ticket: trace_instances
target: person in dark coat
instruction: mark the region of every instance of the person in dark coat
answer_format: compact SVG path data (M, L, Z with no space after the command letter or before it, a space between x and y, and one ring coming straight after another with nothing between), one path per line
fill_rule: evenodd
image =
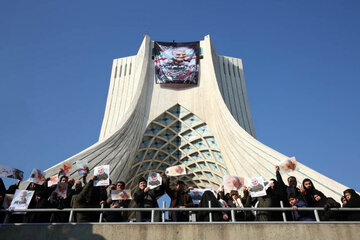
M47 196L45 191L41 191L37 190L39 191L35 191L34 195L29 205L28 209L39 209L50 208L50 204L46 196ZM47 212L30 212L32 213L27 213L25 217L25 222L28 223L46 223L50 222L50 219L51 213Z
M339 208L341 207L340 203L336 202L333 198L327 197L321 192L316 190L314 191L313 192L313 197L315 201L316 205L313 207L323 207L325 211L318 211L318 214L321 221L336 221L340 220L340 217L339 212L335 211L329 211L329 208Z
M98 203L96 206L92 205L91 196L92 195L93 183L97 176L93 176L91 180L84 186L80 193L77 194L72 197L71 206L73 208L91 208L98 207ZM75 212L76 220L76 222L90 222L97 221L99 220L95 218L99 215L98 214L94 214L90 212Z
M5 185L4 185L2 180L0 177L0 209L4 209L3 206L3 202L5 198L5 194L6 190ZM2 224L5 218L5 214L6 213L2 212L0 214L0 224Z
M304 199L309 207L315 207L317 204L314 198L314 192L319 190L316 190L313 183L309 178L305 178L302 183L302 187L300 190L302 194Z
M267 195L259 197L257 197L258 204L257 205L258 208L265 208L272 207L273 205L272 190L270 186L266 191L267 193ZM256 212L255 221L272 221L273 219L272 217L274 212L263 210L257 210Z
M276 179L279 185L279 186L283 191L283 193L285 197L285 199L288 199L288 197L290 194L294 194L299 200L305 201L305 200L302 195L299 188L297 188L297 181L295 177L293 176L288 177L287 182L288 180L288 185L287 185L284 183L279 170L279 166L276 166Z
M197 214L197 221L203 221L208 222L210 218L209 217L209 213L211 212L212 214L212 221L221 221L228 220L229 216L224 212L222 211L199 211ZM219 208L222 206L211 191L205 191L203 194L199 204L200 209L201 208L209 208L209 200L211 203L211 207L215 208Z
M346 208L360 208L360 198L359 194L356 193L355 190L351 189L348 189L344 191L344 197L346 198L347 202L346 204L343 204L343 207ZM349 211L351 212L344 212L345 218L344 220L349 221L360 221L360 211Z
M72 190L68 188L67 187L66 198L62 198L64 197L58 195L54 190L52 193L50 199L50 204L52 208L56 208L61 210L65 208L70 208L70 206L72 195ZM65 211L63 212L55 212L51 214L50 222L68 222L69 220L70 212ZM61 176L59 183L63 183L67 184L68 180L68 176Z
M134 194L134 199L136 203L136 208L158 208L159 206L158 207L157 199L164 194L165 190L164 188L164 184L154 189L150 189L147 185L147 180L146 182L145 178L141 177L138 182L139 184L137 191ZM136 221L139 222L147 222L151 221L151 212L147 211L148 212L143 212L137 211L136 214ZM155 223L160 221L160 213L159 211L155 211L154 219Z
M288 186L284 183L279 170L279 166L277 166L275 167L276 171L276 179L278 183L278 185L282 192L282 200L285 208L286 207L291 207L291 206L288 201L288 197L290 194L294 194L298 199L306 202L299 188L297 188L297 181L295 177L293 176L288 177L287 182L288 182ZM291 220L292 216L291 212L286 212L286 218Z
M236 190L231 190L230 195L230 197L227 201L227 205L231 208L236 208L238 209L233 211L235 211L235 220L238 221L244 221L245 219L245 215L244 211L239 210L239 208L243 208L244 206L241 197L239 196L239 192Z
M21 180L17 180L17 183L9 186L8 191L7 189L6 193L11 194L15 194L16 190L18 189L21 182Z
M268 189L267 194L270 196L271 200L271 206L274 207L281 207L280 202L281 201L283 200L283 193L278 183L275 179L270 179L270 186ZM280 211L271 211L270 214L271 215L270 220L273 221L283 221L282 212Z
M4 209L3 207L3 203L6 194L15 194L15 191L18 189L22 179L18 179L16 183L17 184L10 185L8 189L6 189L5 184L4 184L2 179L0 177L0 209ZM4 213L0 213L0 224L3 223L6 214ZM22 216L13 217L13 219L19 218L18 219L20 223L22 220Z
M309 211L298 211L298 208L306 208L307 206L304 200L298 199L296 195L292 193L292 194L289 195L288 199L290 204L294 210L294 211L291 212L293 221L315 221L315 218L313 212Z
M107 222L126 222L128 219L128 213L129 212L125 211L117 212L106 212L104 213L104 217ZM112 200L110 195L106 202L106 207L115 208L128 208L130 201L129 199L125 200ZM121 181L118 181L115 186L114 190L121 191L125 189L125 182Z
M165 188L166 192L171 199L170 208L184 208L191 207L193 206L193 202L191 196L185 190L185 184L184 182L179 180L176 185L176 189L171 189L170 186L170 178L167 178L165 182ZM189 219L189 214L188 212L178 211L169 211L169 217L175 222L179 222L188 221Z

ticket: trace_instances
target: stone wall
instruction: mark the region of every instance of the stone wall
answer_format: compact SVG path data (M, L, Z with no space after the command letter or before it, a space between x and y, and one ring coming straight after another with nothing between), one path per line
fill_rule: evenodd
M360 223L339 223L329 224L323 223L317 224L295 223L268 224L256 223L246 223L240 224L157 224L153 225L147 224L65 224L51 225L47 224L37 225L33 224L23 225L0 225L0 235L2 240L13 239L30 239L43 240L47 239L56 240L66 240L64 239L77 240L83 239L90 240L111 239L142 240L190 240L195 239L204 240L224 240L247 239L251 240L274 239L278 240L313 239L321 240L338 239L359 239L359 231Z

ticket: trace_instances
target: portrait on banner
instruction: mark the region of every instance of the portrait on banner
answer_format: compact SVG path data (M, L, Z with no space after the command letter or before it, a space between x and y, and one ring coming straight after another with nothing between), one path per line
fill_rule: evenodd
M147 186L151 189L155 188L161 185L162 183L162 178L160 174L159 173L151 172L150 172L148 176L148 182Z
M168 176L177 176L186 175L186 169L185 164L180 164L182 165L178 165L166 168L165 173Z
M18 209L27 209L33 196L34 192L34 191L25 190L21 190L17 189L15 193L11 203L9 209L17 210Z
M109 171L110 173L109 165L101 165L103 166L98 166L94 168L94 176L98 177L97 178L94 182L94 186L105 186L109 185Z
M254 177L249 179L248 182L248 190L250 193L251 197L258 197L265 196L267 195L265 186L264 181L262 176L257 176L259 177Z
M235 176L231 176L225 175L227 176L223 176L223 184L225 192L228 193L232 191L230 190L238 190L242 187L244 186L244 178L242 177Z
M132 199L131 194L131 190L129 189L126 189L122 190L111 190L111 198L113 201L116 200L128 200Z
M4 177L17 179L22 180L24 172L18 169L5 166L1 165L0 166L0 177Z
M285 173L291 172L297 170L299 170L298 164L295 157L291 157L291 158L285 160L281 162L279 166L281 171Z
M199 61L200 43L198 42L177 43L161 42L154 42L154 61L155 69L156 83L163 84L198 84L199 66Z
M46 178L45 177L45 173L41 171L38 169L33 169L30 175L29 181L35 183L39 185L41 185L45 182Z

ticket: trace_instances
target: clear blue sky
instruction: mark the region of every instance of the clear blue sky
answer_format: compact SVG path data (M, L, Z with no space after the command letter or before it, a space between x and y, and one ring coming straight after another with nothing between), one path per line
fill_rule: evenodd
M104 112L111 69L112 59L136 54L145 32L154 40L179 42L202 40L205 35L210 34L219 54L242 58L251 109L258 139L269 146L287 155L296 156L299 161L331 178L359 191L360 120L359 82L360 72L360 13L360 2L356 0L338 1L325 0L311 1L282 0L192 1L92 1L88 0L68 1L8 1L2 0L0 6L0 163L23 169L27 179L33 167L44 170L84 149L97 141ZM6 184L15 182L7 179Z

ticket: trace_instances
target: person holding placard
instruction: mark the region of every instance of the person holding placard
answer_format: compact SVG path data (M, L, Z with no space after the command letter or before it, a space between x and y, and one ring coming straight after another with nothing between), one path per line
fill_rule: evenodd
M231 198L227 201L228 204L230 208L242 208L244 207L238 192L237 190L231 190L230 195ZM244 221L245 219L245 214L243 211L237 210L235 212L235 220L238 221Z
M128 213L127 211L124 211L120 212L105 212L104 214L104 218L105 218L107 222L126 222L128 219ZM106 206L112 208L128 208L128 207L130 203L130 199L124 200L113 200L111 196L108 198L106 202ZM125 190L125 182L121 181L118 181L115 186L115 191L121 191Z
M67 191L68 187L68 177L66 176L61 176L59 183L57 184L55 189L52 193L50 199L50 203L52 207L60 209L66 208L70 208L70 204L71 200L70 191ZM51 216L51 222L68 222L69 218L69 212L53 212Z
M79 194L74 195L71 201L71 207L74 208L90 208L94 207L94 208L98 207L98 204L94 204L92 200L93 190L96 187L92 186L94 185L94 181L96 178L96 176L93 176L91 180L86 184ZM98 221L99 219L97 218L98 214L95 214L91 212L75 212L75 218L76 222L89 222Z
M162 196L164 193L164 185L162 185L156 188L152 189L151 188L147 186L147 182L145 178L141 177L138 182L138 188L134 195L134 199L136 203L136 208L157 208L159 207L157 201L158 197ZM136 221L139 222L147 222L151 221L151 212L143 212L137 211L136 214ZM161 221L160 220L160 213L159 211L155 211L154 221L157 222Z
M281 189L283 189L283 195L284 203L287 203L288 198L289 194L293 194L299 199L303 201L305 201L302 194L301 194L300 190L297 186L297 179L293 176L288 177L287 182L288 180L288 185L287 185L284 183L279 170L280 170L279 166L276 166L275 168L277 181ZM288 208L288 206L290 205L286 204Z

